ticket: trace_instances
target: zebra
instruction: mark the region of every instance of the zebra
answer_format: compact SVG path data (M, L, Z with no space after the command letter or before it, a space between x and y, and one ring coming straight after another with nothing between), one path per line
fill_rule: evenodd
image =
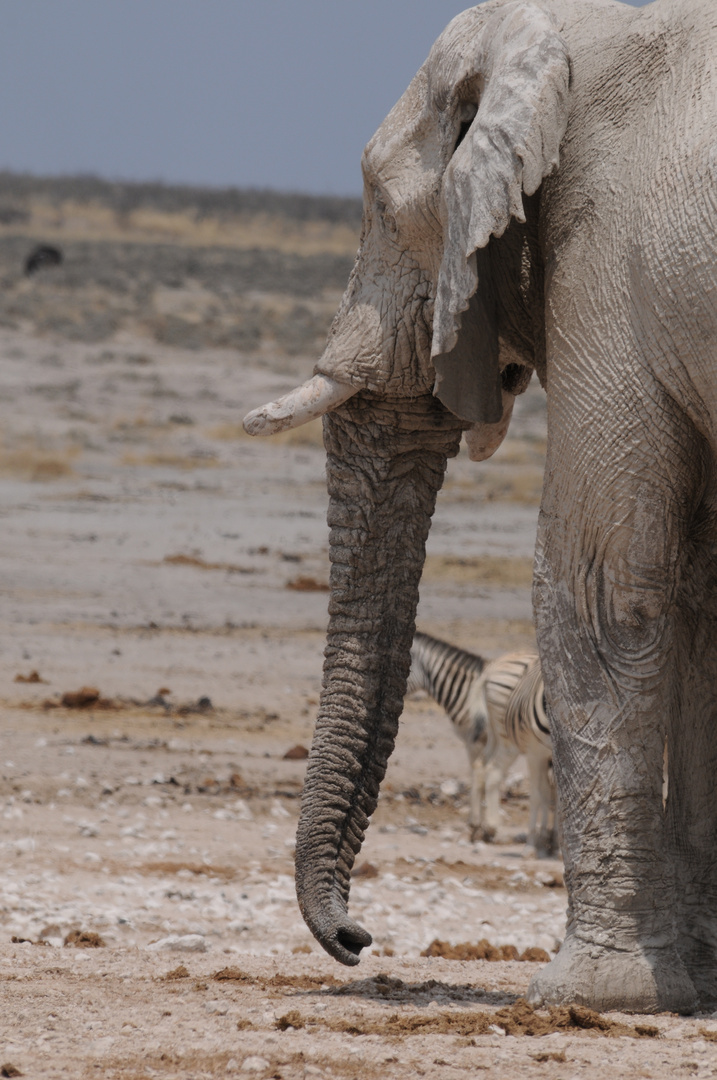
M499 820L500 790L510 767L520 753L525 754L528 766L530 793L529 841L539 855L550 854L558 848L554 788L551 765L552 749L539 660L534 652L509 653L490 661L423 633L416 632L411 651L411 665L406 694L423 689L446 711L467 751L472 775L469 822L471 840L494 840Z

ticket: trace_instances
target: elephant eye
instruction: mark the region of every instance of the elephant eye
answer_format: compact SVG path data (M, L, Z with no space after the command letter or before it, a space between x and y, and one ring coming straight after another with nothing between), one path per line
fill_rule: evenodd
M398 232L398 226L395 218L391 212L385 209L383 216L383 221L387 232L392 236L396 236Z
M463 120L461 123L458 135L453 150L454 154L464 139L472 124L473 120Z
M381 199L377 199L377 206L382 224L387 234L392 237L396 237L398 233L398 226L394 216Z

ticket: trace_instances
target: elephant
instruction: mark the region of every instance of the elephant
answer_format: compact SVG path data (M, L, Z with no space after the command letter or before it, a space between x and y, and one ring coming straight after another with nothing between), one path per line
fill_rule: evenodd
M329 497L331 588L322 695L307 771L296 841L296 889L301 912L318 942L342 964L355 965L372 936L347 913L351 870L377 799L402 710L426 540L438 490L464 431L471 458L488 458L505 436L514 400L535 371L547 394L548 444L534 568L533 602L553 740L568 892L567 930L558 956L533 976L527 996L533 1004L581 1003L594 1008L688 1013L717 1003L717 252L717 22L713 0L658 0L640 9L612 0L489 0L454 17L363 154L364 217L357 259L315 374L304 386L246 416L247 431L266 435L323 414Z

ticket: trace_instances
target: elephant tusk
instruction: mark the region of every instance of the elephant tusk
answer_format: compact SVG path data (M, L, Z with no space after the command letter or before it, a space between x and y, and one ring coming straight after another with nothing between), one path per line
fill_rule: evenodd
M491 457L501 444L507 432L512 414L515 397L503 389L502 393L503 403L503 417L496 423L477 423L463 433L471 461L482 461Z
M263 436L275 434L299 426L323 415L341 404L356 393L358 388L345 383L341 383L323 374L317 374L305 383L277 400L266 404L251 411L244 417L243 424L244 430L251 436Z

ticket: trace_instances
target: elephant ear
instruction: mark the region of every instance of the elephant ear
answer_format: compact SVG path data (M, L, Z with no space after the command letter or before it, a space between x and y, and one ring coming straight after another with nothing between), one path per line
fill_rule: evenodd
M496 423L503 413L498 352L498 332L487 248L491 236L500 237L513 217L524 223L522 191L531 196L558 163L559 147L567 122L570 67L566 46L545 13L528 2L505 4L488 17L475 44L475 69L471 74L482 82L482 92L476 116L445 170L442 191L444 250L437 286L432 347L436 378L434 393L458 417L476 423Z

